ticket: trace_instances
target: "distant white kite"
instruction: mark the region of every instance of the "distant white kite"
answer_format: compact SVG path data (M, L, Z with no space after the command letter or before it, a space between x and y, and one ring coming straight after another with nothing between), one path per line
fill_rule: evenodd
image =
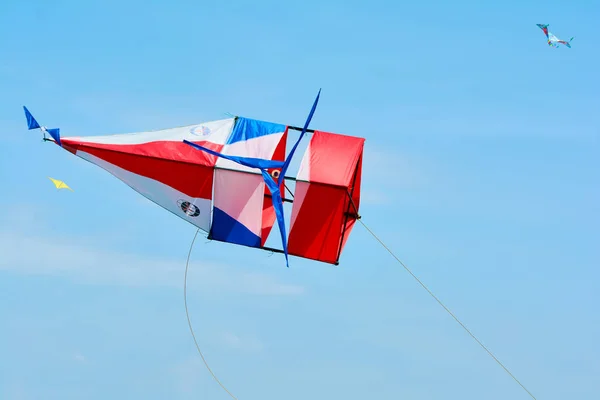
M549 46L557 48L559 47L558 44L562 44L569 48L571 48L571 44L570 43L573 39L575 37L572 37L567 41L562 40L557 37L548 30L548 28L549 24L535 24L543 31L547 38L547 42Z

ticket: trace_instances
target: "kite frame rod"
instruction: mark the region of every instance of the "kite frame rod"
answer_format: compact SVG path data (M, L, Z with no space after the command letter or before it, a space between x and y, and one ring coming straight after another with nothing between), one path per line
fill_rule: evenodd
M297 131L301 131L304 129L299 127L293 126L289 126L288 124L288 129L294 130ZM309 133L313 133L316 132L312 129L306 129L306 132Z
M285 202L293 203L294 202L293 199L282 198L282 201ZM272 195L268 193L265 193L264 196L267 197L272 198Z
M265 246L264 247L260 247L261 251L262 250L270 251L275 253L284 254L284 250L279 249Z
M343 226L344 227L340 241L336 258L335 266L339 265L339 260L341 253L346 233L348 229L347 224L349 219L352 218L355 220L361 219L357 209L352 197L354 193L356 181L358 174L358 169L362 158L362 154L356 164L352 184L352 189L351 191L346 188L346 193L349 200L348 205L344 214L345 216ZM355 213L351 213L351 207L354 208Z
M260 250L269 251L274 253L283 254L285 253L283 249L280 249L266 246L256 247L252 246L240 245L248 248ZM232 243L221 240L215 239L211 237L210 233L208 233L207 238L208 240L223 243L231 244ZM315 259L310 259L314 261L332 265L337 265L340 263L326 261ZM300 258L309 259L298 255L292 253L288 253L288 255Z

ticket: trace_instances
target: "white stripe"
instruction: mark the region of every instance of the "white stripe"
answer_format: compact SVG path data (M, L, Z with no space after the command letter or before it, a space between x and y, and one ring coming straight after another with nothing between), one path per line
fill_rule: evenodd
M312 152L311 149L312 142L312 138L308 145L302 159L298 172L296 177L297 181L303 181L308 182L310 177L310 168Z
M222 150L221 153L225 155L244 157L258 158L267 160L271 160L275 151L281 140L284 134L284 132L272 134L258 137L226 145ZM216 166L218 167L240 171L255 173L260 173L260 170L244 166L232 161L220 157L217 161Z
M207 232L209 231L211 223L211 200L207 199L197 198L190 197L175 189L156 180L139 175L126 170L83 151L77 151L76 155L104 169L153 202L172 212L181 218ZM199 208L200 214L195 217L189 216L185 214L181 207L181 201L186 201L194 205Z
M87 143L106 144L141 144L158 141L183 141L184 139L190 141L206 141L218 144L224 145L227 141L232 131L234 124L234 118L206 122L200 124L154 131L128 133L102 136L78 137L70 137L66 139ZM209 131L201 129L203 127L208 128Z
M217 169L215 173L214 188L214 207L218 208L243 225L253 233L259 237L261 236L262 226L262 218L265 188L264 179L259 175L253 175L236 171L221 170Z

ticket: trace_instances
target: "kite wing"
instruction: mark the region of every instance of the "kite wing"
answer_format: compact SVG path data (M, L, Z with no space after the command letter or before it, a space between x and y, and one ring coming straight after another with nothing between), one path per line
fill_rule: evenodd
M63 181L59 180L49 177L48 177L53 183L57 189L67 189L71 191L74 191Z
M571 46L570 41L573 40L573 36L569 41L562 40L557 37L551 33L550 34L550 38L548 42L550 45L555 47L558 48L558 44L562 44L569 48L571 48Z
M549 37L548 24L535 24L543 31L547 38Z
M562 44L568 47L568 48L572 48L570 43L573 39L575 37L572 37L567 41L562 40L557 37L548 30L548 24L535 24L543 31L547 38L547 42L549 46L553 47L558 48L558 44Z
M557 42L564 45L569 48L571 48L571 44L570 43L574 38L575 37L571 37L569 40L569 41L560 40L560 38Z
M211 240L277 252L337 265L342 251L358 214L364 138L314 131L303 156L298 176L285 176L280 172L289 165L292 154L286 158L286 143L290 131L300 131L300 128L242 117L235 117L176 128L146 132L86 137L60 137L58 129L54 130L53 141L64 149L104 169L153 202L206 232ZM279 249L264 246L277 221L283 247ZM288 234L284 217L283 203L292 203ZM29 129L42 129L30 112L25 108ZM286 186L286 181L297 181L294 190ZM293 198L284 198L286 189L293 193ZM307 135L310 118L302 131Z

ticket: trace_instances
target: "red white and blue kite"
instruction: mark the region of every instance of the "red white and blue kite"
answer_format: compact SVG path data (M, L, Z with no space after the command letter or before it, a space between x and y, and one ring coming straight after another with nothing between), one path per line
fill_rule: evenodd
M24 107L29 129L42 129L45 140L54 142L66 150L106 170L150 200L206 232L209 239L228 243L284 253L288 267L288 254L300 257L337 265L344 246L359 215L360 193L364 138L307 129L320 97L320 90L303 128L240 117L205 122L200 124L154 131L89 137L61 137L59 129L48 129L39 125L28 109ZM286 172L304 135L311 135L296 176L286 176ZM264 246L276 221L281 235L282 249ZM286 143L290 129L302 132L286 158ZM284 218L283 202L293 203L288 232ZM286 180L296 182L291 198L285 198L285 189L292 192L285 184Z
M562 44L568 47L568 48L572 48L570 43L573 39L575 37L572 37L567 41L562 40L557 37L548 30L548 28L549 24L535 24L543 31L547 38L547 42L549 46L557 48L559 47L558 44Z

